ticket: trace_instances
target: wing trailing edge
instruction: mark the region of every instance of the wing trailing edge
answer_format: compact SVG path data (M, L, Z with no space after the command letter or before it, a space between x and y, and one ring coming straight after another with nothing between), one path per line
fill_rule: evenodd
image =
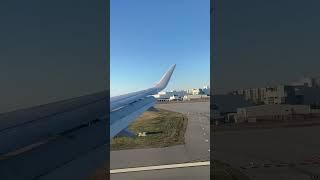
M145 111L154 105L156 101L154 97L150 96L156 94L166 88L175 69L176 65L174 64L169 68L156 85L148 89L123 95L117 96L110 98L110 138L112 138L125 129L139 116Z

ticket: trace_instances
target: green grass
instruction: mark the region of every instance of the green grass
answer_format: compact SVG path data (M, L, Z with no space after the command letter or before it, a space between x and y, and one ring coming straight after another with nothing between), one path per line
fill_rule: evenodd
M244 174L238 170L234 168L233 168L227 164L220 162L215 160L213 165L211 165L212 171L213 173L210 175L212 176L214 180L249 180L249 177Z
M187 118L182 114L165 110L152 108L154 109L147 111L141 116L131 125L129 126L128 130L135 133L142 132L152 132L155 134L148 134L144 137L137 137L139 136L131 137L116 137L112 139L111 144L111 150L118 150L140 148L153 148L166 147L175 145L184 144L184 134L186 129L187 123Z

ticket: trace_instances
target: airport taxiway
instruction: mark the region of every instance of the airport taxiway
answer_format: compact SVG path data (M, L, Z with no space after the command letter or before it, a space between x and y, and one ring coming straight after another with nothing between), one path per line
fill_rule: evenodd
M192 102L190 103L180 103L158 104L155 107L177 112L185 114L188 118L188 123L185 135L185 143L186 144L163 148L136 149L115 151L111 151L110 157L111 161L110 165L111 169L116 169L132 167L140 167L172 164L181 163L196 162L209 161L210 157L210 124L209 117L210 109L209 102ZM188 178L193 179L198 178L205 179L209 179L210 173L209 166L202 167L191 167L172 169L158 170L112 174L110 179L115 180L119 179L123 180L130 179L142 179L143 176L146 179L163 179L164 175L168 179L179 179L183 178L184 179Z
M149 171L145 171L133 172L123 173L111 174L111 180L118 179L142 180L150 180L148 179L161 180L165 179L168 180L181 180L179 179L190 180L199 179L204 180L208 179L209 180L209 176L208 172L210 172L210 166L197 166L193 167L188 167L165 169L161 169Z
M216 148L214 150L214 158L229 164L234 167L237 168L250 177L250 179L264 180L273 179L289 179L296 180L319 179L320 175L320 142L318 138L320 135L320 126L316 126L312 127L301 127L279 128L252 130L242 130L232 131L216 132L213 140Z

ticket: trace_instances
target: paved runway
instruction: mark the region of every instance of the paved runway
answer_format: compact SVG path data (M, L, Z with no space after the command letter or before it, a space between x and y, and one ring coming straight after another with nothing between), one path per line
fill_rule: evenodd
M209 102L195 102L191 103L183 103L161 104L156 105L155 107L178 112L185 114L188 118L188 123L185 135L185 144L171 147L163 148L139 149L115 151L111 151L111 169L115 169L133 167L149 166L158 165L202 161L209 161L210 157L210 144L209 107ZM146 179L162 179L165 175L167 180L171 177L171 179L181 179L183 174L183 180L188 178L193 179L203 177L200 179L209 179L209 167L194 167L192 168L188 168L164 170L160 170L144 172L129 173L112 175L112 180L122 179L120 180L133 179L142 179L142 175Z
M274 129L244 130L224 132L216 132L215 136L213 140L216 148L214 150L214 158L227 163L239 169L246 174L252 179L260 180L275 179L295 179L299 180L310 179L317 177L320 178L320 142L318 138L320 135L320 126L316 126L314 127L275 128Z
M204 166L200 167L193 167L185 168L169 169L161 170L147 171L135 172L127 173L115 174L111 174L111 180L119 179L123 180L127 179L134 180L151 180L149 179L156 180L196 180L194 179L203 180L209 180L210 178L209 173L210 171L209 166Z

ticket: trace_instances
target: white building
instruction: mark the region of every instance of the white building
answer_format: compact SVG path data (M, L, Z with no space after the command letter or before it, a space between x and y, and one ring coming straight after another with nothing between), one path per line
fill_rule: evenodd
M157 94L153 96L157 99L169 99L171 95L170 93L166 92L160 92Z
M184 100L201 99L205 98L209 98L210 92L210 88L209 86L205 86L203 89L199 88L195 88L186 90L177 91L173 90L174 91L168 91L165 92L163 91L153 96L159 101L167 101Z
M188 95L193 94L193 89L187 89L186 91Z
M271 104L267 105L263 105L246 107L237 109L236 121L239 122L251 122L262 121L267 120L265 121L280 120L289 120L293 118L291 117L296 117L299 115L306 115L310 113L310 107L306 105L298 105L278 104Z
M199 99L209 99L210 97L210 96L203 94L199 94L195 95L185 95L183 98L184 101L187 101Z
M188 89L186 92L188 93L186 94L193 95L205 94L201 88L192 88L194 89Z
M246 89L240 89L232 92L232 94L237 95L239 95L244 96L247 101L251 101L257 104L263 104L265 100L266 94L266 88L250 88Z
M166 92L162 91L164 92L160 92L157 94L153 96L159 101L162 101L177 100L181 99L187 94L186 91L170 91Z
M293 86L289 86L279 85L281 86L274 87L270 87L266 88L265 96L265 100L264 103L267 104L295 104L296 102L295 89Z

